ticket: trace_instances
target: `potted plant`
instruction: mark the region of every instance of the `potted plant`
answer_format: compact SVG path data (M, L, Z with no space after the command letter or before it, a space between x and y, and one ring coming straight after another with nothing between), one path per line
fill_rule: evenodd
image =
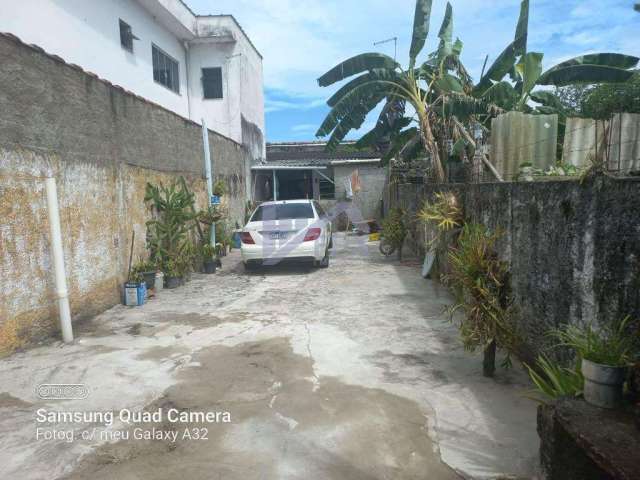
M227 190L226 185L222 180L218 180L214 183L212 191L213 195L220 197L221 197L226 194Z
M581 328L569 325L563 329L554 331L554 335L559 339L561 345L573 348L579 356L581 364L581 370L584 377L584 398L589 403L602 408L616 408L621 404L624 384L627 372L632 359L636 339L627 331L630 316L615 325L597 330L590 325Z
M404 212L401 208L395 208L390 211L388 216L382 221L382 237L380 243L380 248L383 254L390 255L394 251L398 250L398 260L402 260L402 247L407 233L407 229L403 220Z
M162 269L164 274L164 289L173 289L178 287L183 284L182 274L181 269L179 264L176 260L170 259L165 262Z
M203 261L204 274L212 274L216 272L217 262L216 250L215 247L209 244L203 245L201 250Z
M139 261L132 269L132 277L131 281L140 282L145 281L147 289L151 289L155 288L155 278L157 270L155 263L148 261Z

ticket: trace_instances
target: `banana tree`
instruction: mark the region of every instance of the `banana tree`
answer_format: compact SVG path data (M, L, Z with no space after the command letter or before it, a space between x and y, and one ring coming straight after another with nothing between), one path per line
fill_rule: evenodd
M361 139L360 145L380 138L392 132L404 141L416 143L414 139L418 136L424 149L428 152L437 182L443 182L445 177L439 146L434 134L433 125L437 115L436 100L444 93L463 94L470 79L459 59L462 42L452 40L452 6L447 4L445 15L439 34L440 41L439 48L420 67L416 67L417 58L423 48L428 35L432 0L417 0L414 17L413 32L408 65L406 69L393 59L380 53L364 53L341 62L318 79L319 86L328 86L357 74L361 74L341 87L327 102L331 110L316 133L318 137L330 136L327 145L329 149L335 148L345 137L349 131L359 129L369 113L381 103L385 103L375 128ZM408 118L404 116L407 104L415 113L414 117ZM404 130L412 122L418 123L416 127Z
M543 72L542 64L543 54L536 52L527 52L529 8L529 0L523 0L513 42L506 47L474 88L474 95L494 103L507 110L530 111L528 100L541 101L545 107L551 107L557 103L549 94L533 91L537 86L553 86L560 87L568 85L627 82L634 74L633 68L637 65L640 59L636 57L617 53L599 53L584 55L562 62ZM511 81L504 80L508 74Z

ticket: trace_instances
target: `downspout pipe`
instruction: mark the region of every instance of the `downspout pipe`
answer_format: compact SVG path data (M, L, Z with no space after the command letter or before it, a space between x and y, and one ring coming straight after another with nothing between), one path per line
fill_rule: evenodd
M55 178L47 178L45 182L51 241L56 287L56 293L58 301L61 331L64 343L69 343L73 341L73 335L70 311L68 290L67 285L62 244L60 220L56 183Z
M202 133L204 152L204 161L208 195L208 203L211 204L211 199L213 195L212 168L210 155L210 151L208 131L204 118L201 119L202 129ZM210 245L214 247L216 243L215 230L215 221L210 228Z

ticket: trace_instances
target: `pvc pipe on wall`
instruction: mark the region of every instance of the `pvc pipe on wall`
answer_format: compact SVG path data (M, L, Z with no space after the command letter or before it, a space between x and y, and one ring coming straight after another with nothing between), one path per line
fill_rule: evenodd
M202 132L204 152L204 160L208 194L208 202L211 202L211 198L213 194L212 169L210 154L210 150L208 132L204 118L201 119L202 127ZM216 242L215 233L215 221L210 228L210 245L215 247Z
M56 285L56 292L58 300L60 320L60 324L63 341L68 343L73 341L73 334L71 321L70 310L62 244L60 219L55 178L47 178L45 182L50 229L51 243Z

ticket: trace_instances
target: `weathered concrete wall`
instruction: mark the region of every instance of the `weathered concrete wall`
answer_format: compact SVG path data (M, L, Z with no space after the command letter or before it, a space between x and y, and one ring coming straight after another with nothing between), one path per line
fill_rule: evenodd
M146 226L150 214L143 200L146 181L170 183L182 175L197 194L199 207L205 207L207 199L203 171L202 134L198 125L112 85L8 37L0 36L0 56L3 60L0 78L0 276L0 345L16 343L15 332L31 338L50 334L56 315L43 177L54 176L58 184L65 258L74 319L92 315L120 301L120 288L126 274L131 233L135 231L135 257L144 255ZM210 131L209 136L215 176L226 181L229 187L228 204L231 222L242 222L246 196L246 168L249 158L246 148Z
M548 329L567 323L596 322L605 323L618 320L629 314L640 319L640 178L612 179L604 177L583 182L573 181L457 185L447 188L456 191L469 221L483 223L492 229L504 231L498 246L500 256L510 264L512 287L521 327L530 346L539 347L549 340L544 335ZM412 212L438 189L433 187L402 185L391 200ZM418 239L416 247L422 247Z
M338 165L334 165L334 178L336 190L336 198L341 199L345 198L345 188L344 181L349 179L353 172L357 170L360 179L361 189L359 192L354 192L353 205L361 211L363 219L379 219L381 207L380 203L382 199L386 175L386 169L380 167L376 164Z

